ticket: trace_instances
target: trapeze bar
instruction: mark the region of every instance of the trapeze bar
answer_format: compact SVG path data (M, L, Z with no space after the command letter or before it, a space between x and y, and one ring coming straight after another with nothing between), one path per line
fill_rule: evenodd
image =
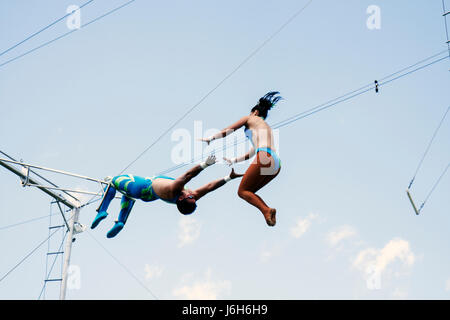
M55 226L50 226L49 228L50 230L53 229L63 228L65 225L57 225Z
M418 214L419 216L420 210L418 210L415 204L409 191L409 189L407 189L406 192L409 199L414 210L417 216Z
M0 158L0 161L11 163L12 163L26 167L34 168L43 170L47 171L61 174L75 177L91 181L98 182L103 184L107 184L108 183L104 181L99 179L96 179L89 177L68 172L60 170L53 169L39 166L28 164L16 161Z

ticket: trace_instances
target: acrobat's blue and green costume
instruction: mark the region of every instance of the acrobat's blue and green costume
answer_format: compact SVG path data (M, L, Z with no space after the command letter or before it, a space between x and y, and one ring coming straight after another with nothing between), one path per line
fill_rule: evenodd
M104 219L108 216L107 210L117 191L123 194L121 202L121 209L119 213L118 219L112 229L107 233L107 237L111 238L117 235L123 228L136 200L140 199L146 202L154 201L160 198L153 189L152 184L155 179L160 178L164 179L175 180L174 178L164 176L148 177L142 177L130 175L120 175L113 178L110 183L106 188L104 197L97 211L98 212L90 228L93 229ZM173 199L161 199L163 200L169 203L176 203L178 196Z

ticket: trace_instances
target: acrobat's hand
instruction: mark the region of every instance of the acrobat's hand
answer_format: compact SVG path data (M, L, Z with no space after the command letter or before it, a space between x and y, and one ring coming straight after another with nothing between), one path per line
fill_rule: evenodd
M200 138L196 140L200 141L205 142L209 145L212 140L211 138Z
M223 158L229 166L234 165L232 164L236 163L236 158L227 158L225 157Z
M216 157L215 155L211 155L205 160L207 161L205 161L208 166L212 165L216 163Z
M232 168L230 175L229 175L231 179L239 178L240 177L244 176L244 174L241 174L235 173L234 168Z
M208 156L206 160L204 162L200 163L200 167L203 169L216 163L216 157L215 155L212 155Z

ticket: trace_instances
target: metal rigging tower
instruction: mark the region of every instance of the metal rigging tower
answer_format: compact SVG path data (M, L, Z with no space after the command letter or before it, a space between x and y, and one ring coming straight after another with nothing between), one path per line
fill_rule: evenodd
M60 282L59 299L63 300L66 298L68 271L70 261L72 246L75 234L81 231L80 225L78 219L81 207L78 199L66 191L57 194L54 190L60 190L59 187L47 179L30 169L30 167L15 160L1 150L0 153L10 159L9 163L4 160L0 160L0 165L18 176L21 180L23 186L30 185L35 186L54 199L51 205L56 204L60 212L63 223L49 226L49 234L60 230L63 235L63 241L60 246L61 248L65 239L65 245L63 250L55 250L48 242L47 263L49 256L58 256L62 257L62 261L61 274L60 278L51 278L51 273L48 269L48 263L46 270L46 277L44 281L44 291L48 282ZM51 185L49 186L42 186L37 179L40 179ZM66 212L70 212L70 217L66 218Z

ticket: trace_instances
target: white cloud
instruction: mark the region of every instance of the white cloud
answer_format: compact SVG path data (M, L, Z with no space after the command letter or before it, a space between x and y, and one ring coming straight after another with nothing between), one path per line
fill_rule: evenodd
M145 276L146 280L149 280L153 278L157 278L161 276L163 272L163 267L154 265L145 264Z
M445 289L446 291L450 291L450 278L449 279L448 278L446 282Z
M290 230L290 234L295 238L299 238L310 228L312 221L318 217L318 216L319 215L310 213L306 218L303 218L299 217L296 222L295 226L293 226Z
M190 217L186 217L184 216L180 218L179 222L178 241L179 239L178 246L178 247L182 247L188 244L190 244L194 242L200 235L201 224L194 218Z
M357 234L356 230L352 226L344 225L330 232L326 235L326 241L330 246L334 247L339 244L342 240L355 236Z
M219 298L222 294L229 294L231 290L231 282L227 280L212 280L211 276L212 272L210 268L206 272L204 279L196 281L190 285L184 284L177 288L172 291L173 296L177 297L181 299L194 300L215 300ZM183 276L182 278L187 278Z
M396 261L400 262L402 267L410 268L416 260L414 253L412 252L408 241L398 238L389 241L382 249L368 248L359 252L356 258L353 262L353 267L357 268L368 275L369 273L373 281L374 277L380 278L382 274L388 271L388 267ZM397 275L402 274L397 272Z

